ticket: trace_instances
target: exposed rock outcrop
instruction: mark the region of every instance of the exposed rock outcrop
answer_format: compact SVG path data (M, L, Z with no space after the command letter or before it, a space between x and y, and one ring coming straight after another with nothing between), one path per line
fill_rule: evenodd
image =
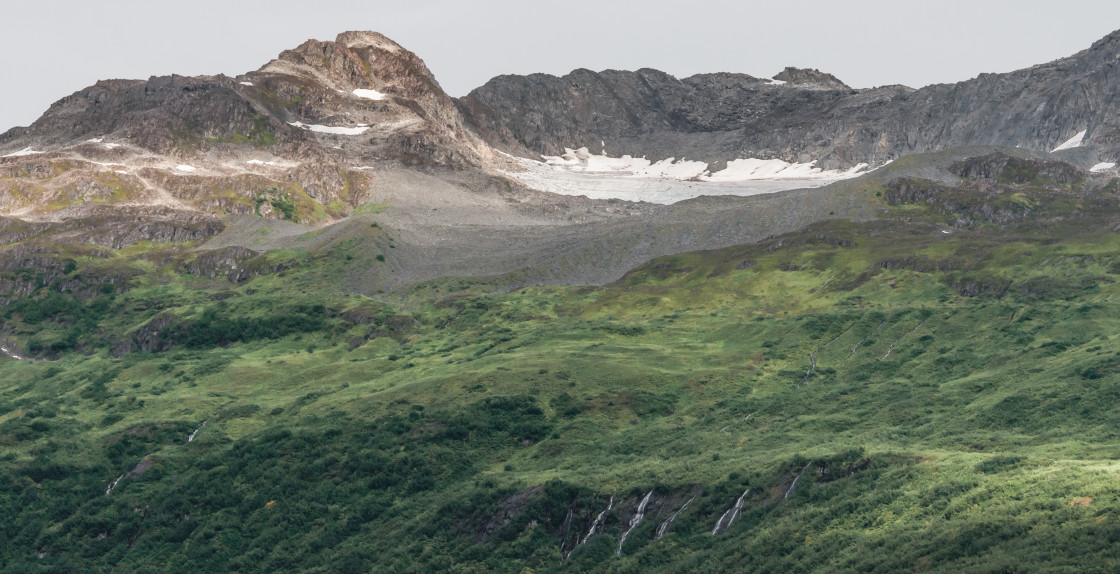
M170 349L170 343L161 339L161 332L174 321L174 316L170 313L164 312L157 315L136 330L129 336L122 340L115 342L111 349L111 354L118 358L138 351L147 353L155 351L164 351Z
M85 218L84 209L97 205L164 208L199 213L215 219L228 214L265 216L303 222L320 222L347 216L366 200L373 178L365 170L388 164L433 169L482 169L494 159L490 147L465 126L457 105L441 88L421 59L378 33L348 31L331 42L312 40L284 53L258 70L241 76L155 77L145 80L105 80L58 101L30 127L13 129L0 136L0 213L35 219L59 220ZM288 207L275 210L278 201Z
M776 158L792 162L818 161L820 168L846 168L864 162L874 165L908 154L967 145L994 145L1048 152L1086 131L1082 145L1096 149L1104 162L1120 158L1120 101L1114 96L1120 89L1120 32L1114 32L1083 52L1061 60L1005 74L987 74L956 84L933 85L917 90L898 85L854 91L833 76L813 70L787 69L774 78L787 83L780 85L741 74L707 74L681 79L649 69L633 72L577 70L561 78L542 74L497 77L459 101L466 117L486 140L509 153L559 155L566 148L605 149L612 156L627 154L656 160L683 157L717 163L739 158Z

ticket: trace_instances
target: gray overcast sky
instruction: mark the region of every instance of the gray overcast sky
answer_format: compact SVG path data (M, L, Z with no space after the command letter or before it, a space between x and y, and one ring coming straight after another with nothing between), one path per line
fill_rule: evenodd
M310 38L329 40L344 30L375 30L387 35L423 58L449 93L461 96L498 74L543 72L561 75L575 68L608 69L657 68L681 77L700 72L728 71L770 77L788 65L817 68L832 73L856 88L899 83L916 87L971 78L982 72L1004 72L1063 57L1083 49L1120 26L1120 3L1115 0L949 0L917 2L904 0L851 0L751 1L677 0L550 2L490 0L300 0L98 0L5 0L0 38L0 69L6 89L0 90L0 131L32 122L56 100L104 78L145 78L156 75L236 74L254 70L282 51Z

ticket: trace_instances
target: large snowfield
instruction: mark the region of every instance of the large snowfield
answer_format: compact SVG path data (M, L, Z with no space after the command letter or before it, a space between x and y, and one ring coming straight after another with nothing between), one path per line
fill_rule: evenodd
M543 156L543 162L516 158L523 171L509 174L533 189L566 195L583 196L593 199L618 199L663 204L669 204L706 195L724 195L747 196L797 189L814 188L867 173L868 164L860 164L848 170L823 170L810 163L789 163L781 160L739 159L728 162L726 169L710 172L706 162L669 159L653 162L647 159L624 156L616 158L601 154L591 154L585 147L578 150L566 149L563 156Z

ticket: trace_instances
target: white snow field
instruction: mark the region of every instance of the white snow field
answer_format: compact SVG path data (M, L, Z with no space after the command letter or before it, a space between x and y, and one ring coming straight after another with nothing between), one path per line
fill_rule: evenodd
M668 204L706 195L726 195L747 196L796 189L820 187L839 180L852 178L867 173L868 164L860 164L848 170L821 170L812 163L798 164L777 160L741 159L728 162L726 169L710 173L706 162L669 159L656 162L630 156L616 158L589 153L585 147L578 150L566 149L563 156L543 156L544 162L515 158L523 171L506 173L533 189L565 195L584 196L593 199L618 199Z
M365 99L374 100L381 100L385 98L385 94L383 94L375 90L369 89L355 89L352 93L357 97Z
M1053 153L1064 150L1080 147L1087 133L1087 130L1083 130L1064 143L1052 150L1051 153Z
M1097 164L1090 169L1091 172L1102 172L1116 167L1117 163L1107 162L1103 162Z
M345 127L337 127L318 125L304 124L301 122L288 122L290 125L317 133L321 133L337 135L360 135L368 131L369 126L365 125L360 125L351 128Z
M1 156L0 157L8 158L13 157L21 157L31 155L40 154L44 152L42 152L33 150L33 149L29 147L22 150L16 152Z

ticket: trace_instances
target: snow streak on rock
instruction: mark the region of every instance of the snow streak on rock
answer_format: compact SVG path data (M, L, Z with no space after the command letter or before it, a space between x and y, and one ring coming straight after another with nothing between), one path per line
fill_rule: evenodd
M1 156L0 157L6 158L17 157L21 157L31 155L40 154L44 152L42 152L33 150L33 149L29 147L16 152Z
M1087 133L1087 130L1083 130L1050 152L1053 153L1064 150L1080 147Z
M359 125L355 127L337 127L320 125L304 124L301 122L287 122L292 126L308 130L317 133L322 133L336 135L349 135L353 136L362 134L371 129L366 125Z
M357 97L376 101L384 99L385 95L375 90L369 89L355 89L352 93Z

